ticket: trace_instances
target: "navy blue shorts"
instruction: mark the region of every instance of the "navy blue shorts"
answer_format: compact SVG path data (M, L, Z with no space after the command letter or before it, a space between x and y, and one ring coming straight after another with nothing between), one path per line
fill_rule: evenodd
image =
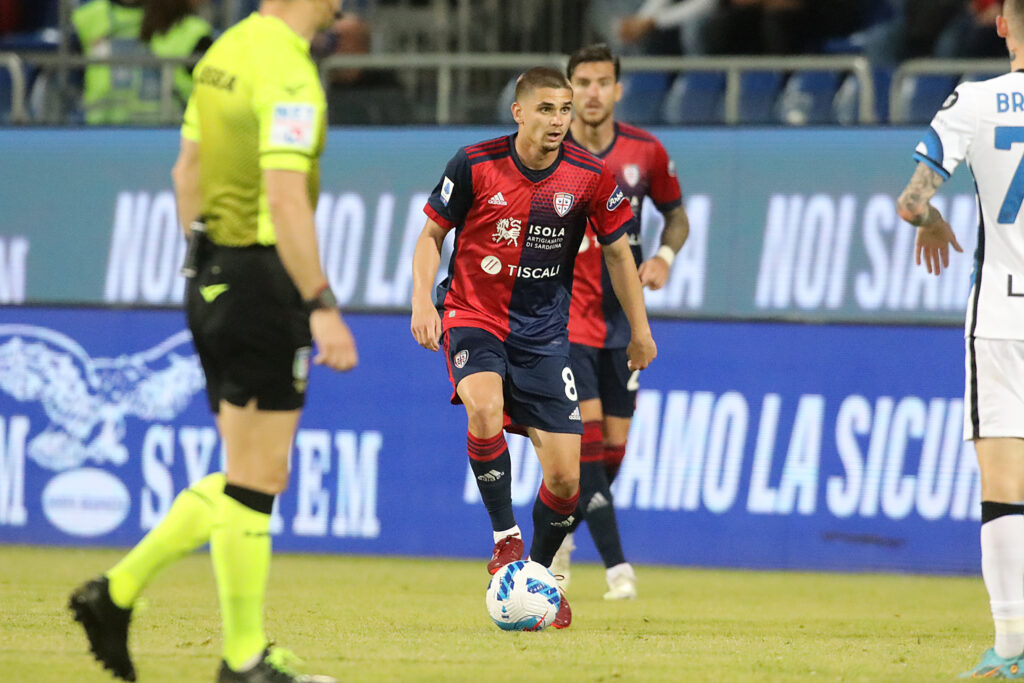
M601 400L603 414L616 417L631 418L635 411L639 372L628 369L628 358L625 348L602 349L579 344L571 344L570 353L571 364L576 380L579 401L595 399Z
M489 332L473 327L450 328L443 336L443 344L453 389L451 401L455 405L461 403L456 391L459 381L472 374L488 371L497 373L502 377L504 393L504 411L507 417L506 430L525 434L525 427L532 427L546 432L582 434L583 430L576 393L574 377L567 357L536 354L508 345Z

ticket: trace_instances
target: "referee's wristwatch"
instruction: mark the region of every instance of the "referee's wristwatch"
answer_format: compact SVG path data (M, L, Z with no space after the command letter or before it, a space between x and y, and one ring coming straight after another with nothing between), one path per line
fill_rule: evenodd
M323 309L330 310L338 310L338 303L336 297L328 284L324 284L311 299L307 299L303 301L303 307L307 315L312 314L314 311Z

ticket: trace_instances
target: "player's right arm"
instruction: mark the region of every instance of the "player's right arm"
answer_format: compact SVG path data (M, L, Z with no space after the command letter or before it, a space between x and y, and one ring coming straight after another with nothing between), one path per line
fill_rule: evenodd
M432 351L437 351L439 347L439 340L442 330L441 320L432 300L431 291L440 263L443 242L447 231L433 220L428 218L415 247L413 259L413 281L411 329L413 336L420 345Z
M308 197L306 174L298 171L266 168L263 173L269 209L276 234L276 248L283 265L305 302L315 298L329 285L320 265L315 230L314 212ZM314 363L323 364L337 370L349 370L357 364L358 356L352 334L342 319L338 308L316 308L310 315L310 332L318 347Z
M461 149L448 163L442 177L433 190L424 209L428 219L416 245L413 258L413 281L411 331L418 344L432 351L437 351L442 330L442 324L432 298L432 288L440 264L443 242L446 234L457 225L463 224L474 200L472 172L465 149Z
M963 251L948 223L930 203L938 189L964 159L977 133L977 114L973 97L977 92L972 84L961 84L949 97L935 116L924 138L915 149L914 158L918 163L913 175L897 201L898 214L905 220L918 228L915 243L915 258L918 265L923 261L929 273L939 274L949 264L949 244L959 251Z
M259 142L260 166L278 255L303 300L308 302L319 298L330 285L320 266L312 202L309 195L308 176L313 169L325 123L325 103L317 82L311 77L305 88L295 89L293 80L285 84L279 74L271 73L257 80L253 94L253 107L259 122ZM359 362L354 340L336 305L314 308L309 318L311 334L318 348L314 362L339 370L349 370ZM301 79L304 72L296 70L295 79Z
M949 245L959 252L963 252L950 225L930 201L943 182L943 178L926 163L920 162L908 184L897 201L897 209L901 218L918 228L915 243L915 262L920 266L923 260L929 273L940 274L942 269L949 266Z

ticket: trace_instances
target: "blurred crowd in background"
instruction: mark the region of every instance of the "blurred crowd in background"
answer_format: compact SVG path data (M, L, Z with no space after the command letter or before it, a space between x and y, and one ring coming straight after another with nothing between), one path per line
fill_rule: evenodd
M885 87L887 74L909 58L1005 58L1005 46L994 31L1001 0L509 0L346 0L344 17L314 42L312 52L317 59L337 54L496 53L518 52L564 54L591 42L605 42L623 56L818 55L861 55L868 59ZM257 0L0 0L0 53L12 52L24 58L30 91L28 103L35 123L157 125L179 117L191 87L189 63L182 63L174 73L170 106L158 70L110 64L59 70L44 60L33 62L33 55L146 56L196 59L223 30L258 7ZM410 68L337 68L326 73L332 124L392 124L433 122L437 75ZM493 73L462 73L456 85L461 103L454 122L482 123L494 121L494 100L513 72L506 69ZM659 112L646 122L680 123ZM5 105L4 72L0 69L0 107Z

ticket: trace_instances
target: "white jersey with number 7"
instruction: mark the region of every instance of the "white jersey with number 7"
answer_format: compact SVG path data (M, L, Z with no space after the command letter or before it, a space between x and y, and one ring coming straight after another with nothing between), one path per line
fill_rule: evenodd
M1024 340L1024 214L1021 210L1024 199L1024 72L1012 72L986 81L960 84L935 116L923 140L917 145L914 158L930 167L944 179L948 179L960 162L966 159L975 180L979 204L979 230L971 294L967 309L965 333L968 337Z

